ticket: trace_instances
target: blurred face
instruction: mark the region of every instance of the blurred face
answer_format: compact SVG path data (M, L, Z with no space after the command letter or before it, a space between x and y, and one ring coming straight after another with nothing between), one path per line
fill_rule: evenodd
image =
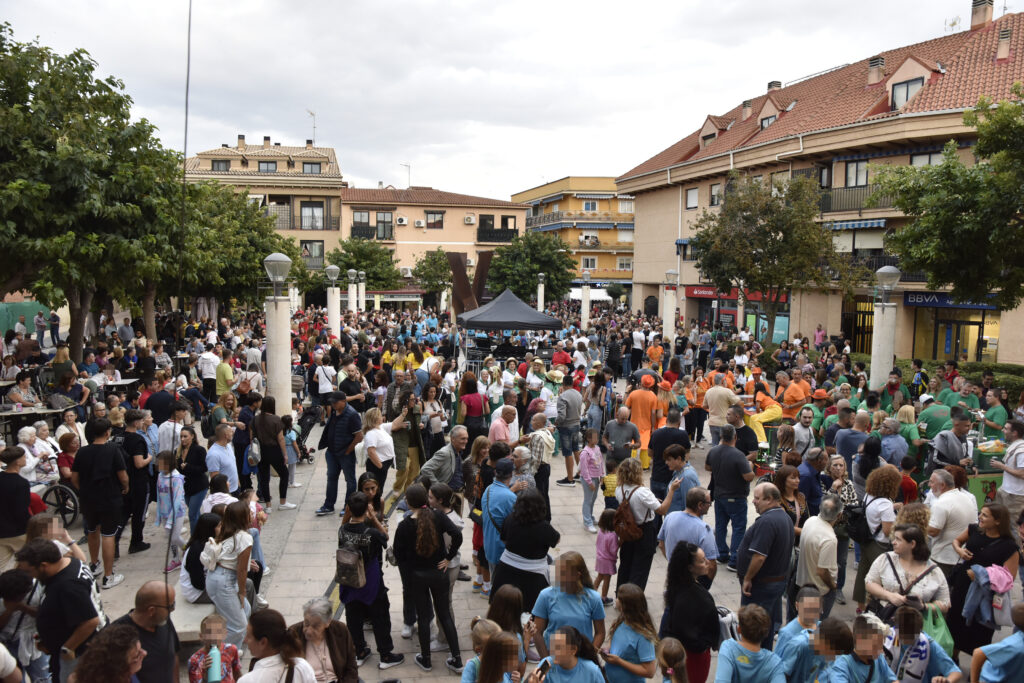
M312 614L305 614L303 621L303 631L306 638L317 642L323 639L324 633L329 625L323 621L320 617Z
M989 406L994 406L999 402L999 398L994 390L988 390L985 395L986 401Z
M901 532L897 532L893 534L893 550L901 557L909 557L912 553L916 543L906 541Z
M804 410L800 414L800 419L801 425L809 428L813 420L813 412Z
M76 413L73 411L68 411L64 413L63 418L64 423L68 425L73 425L76 419Z
M798 472L794 472L786 481L786 484L790 491L796 491L799 487L800 478Z
M579 576L577 571L565 560L561 560L556 563L556 583L566 592L574 592L578 586Z
M142 647L140 642L136 641L127 655L127 660L129 667L129 673L133 675L140 671L142 666L143 661L147 653Z
M555 663L563 666L570 665L565 667L570 669L576 656L576 649L568 644L565 634L556 634L551 637L551 653Z
M371 480L367 480L362 487L362 492L372 499L376 498L379 488L377 482Z
M802 370L798 369L793 369L792 374L792 378L794 381L798 381L802 379Z
M439 499L434 495L432 491L428 491L428 504L431 508L440 509L441 507L441 503Z
M851 397L852 391L851 387L845 386L840 389L840 393L843 398L848 399Z
M819 598L815 597L809 597L797 603L799 620L803 624L814 624L819 620L821 612L821 602Z
M194 438L190 432L185 430L181 430L180 436L182 447L186 449L190 447L194 443Z
M468 432L461 429L451 436L451 441L453 448L457 451L462 451L466 446L468 442Z
M706 576L709 570L708 561L704 552L703 549L698 548L698 549L691 567L691 571L694 577Z
M753 499L753 503L759 515L761 514L771 506L771 499L766 496L764 490L764 486L760 486L755 489Z
M854 651L863 659L875 659L881 654L883 643L883 636L874 632L861 634L855 633L855 644Z
M995 519L989 508L983 508L979 511L978 518L978 525L981 530L989 530L995 528Z

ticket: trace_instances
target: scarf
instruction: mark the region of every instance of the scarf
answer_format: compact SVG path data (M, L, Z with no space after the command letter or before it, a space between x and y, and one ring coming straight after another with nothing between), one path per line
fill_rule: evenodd
M884 641L883 648L887 658L896 674L897 680L901 683L915 683L923 680L929 664L931 644L928 637L923 631L919 634L916 642L910 646L901 646L898 641L898 632L897 628L891 628ZM899 660L895 659L898 652Z

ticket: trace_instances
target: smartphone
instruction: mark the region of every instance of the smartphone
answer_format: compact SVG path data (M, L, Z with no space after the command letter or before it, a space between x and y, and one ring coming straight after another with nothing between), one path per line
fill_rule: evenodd
M550 669L550 660L546 659L541 662L542 663L538 666L538 670L542 676L546 676Z

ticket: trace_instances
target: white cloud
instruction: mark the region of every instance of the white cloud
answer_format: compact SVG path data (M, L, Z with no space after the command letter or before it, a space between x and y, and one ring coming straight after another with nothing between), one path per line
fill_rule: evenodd
M233 142L240 132L253 142L268 134L275 140L298 145L313 132L307 108L317 112L317 143L335 147L347 178L359 186L407 183L403 162L411 162L413 183L498 198L568 174L619 175L694 130L708 113L721 113L763 90L768 80L789 81L890 48L941 36L945 19L958 15L969 25L971 0L863 0L854 4L795 0L701 0L577 1L381 0L199 0L193 10L189 154ZM99 62L99 73L121 77L135 102L135 113L153 120L167 146L182 148L187 4L184 0L134 1L0 0L0 11L22 41L39 35L40 42L63 52L83 47Z

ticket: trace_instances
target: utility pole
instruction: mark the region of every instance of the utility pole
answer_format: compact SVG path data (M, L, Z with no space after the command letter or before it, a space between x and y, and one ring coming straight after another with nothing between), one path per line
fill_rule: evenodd
M312 134L312 139L315 145L316 139L316 113L311 110L307 109L307 114L311 117L313 122L312 127L313 127Z
M407 162L399 164L407 169L407 188L411 187L411 163Z

